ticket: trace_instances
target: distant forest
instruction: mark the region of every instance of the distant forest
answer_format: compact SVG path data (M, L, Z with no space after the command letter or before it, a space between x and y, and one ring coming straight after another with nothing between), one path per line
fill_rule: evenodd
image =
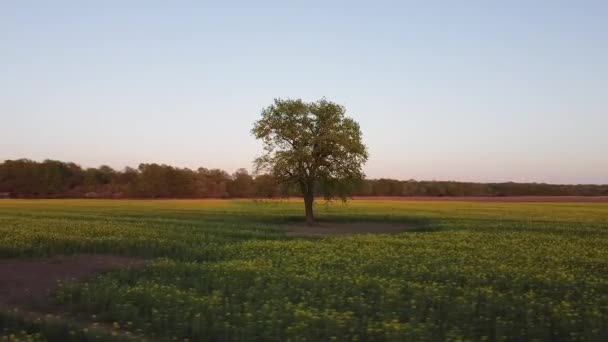
M40 162L24 159L18 160L7 160L0 164L0 197L9 198L268 198L300 195L296 189L285 188L277 184L270 175L251 176L245 169L240 169L231 174L219 169L199 168L195 170L184 168L178 168L162 164L140 164L137 169L128 167L122 170L115 170L108 166L101 166L97 168L83 168L75 163L47 160ZM384 179L365 179L352 190L352 196L608 196L608 185L561 185L534 183L475 183L444 181L424 181Z

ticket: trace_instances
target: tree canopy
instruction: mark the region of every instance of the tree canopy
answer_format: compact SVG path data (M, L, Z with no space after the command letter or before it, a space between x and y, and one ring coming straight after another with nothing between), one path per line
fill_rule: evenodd
M359 123L346 116L345 107L324 99L313 102L305 102L300 99L275 99L274 103L263 110L260 119L256 121L251 133L264 144L264 153L255 160L256 173L268 173L280 182L297 186L304 197L307 224L314 224L313 206L314 198L318 192L328 199L336 197L346 198L358 182L364 178L362 167L368 157L367 148L363 143Z
M75 163L50 160L39 162L26 159L0 161L0 198L81 198L85 197L104 198L273 198L281 196L304 196L297 187L283 187L269 174L250 175L242 168L231 174L223 170L200 167L195 169L182 168L161 164L140 164L138 168L127 167L121 170L115 170L106 165L95 168L83 168ZM604 196L608 196L608 185L566 185L535 183L471 183L448 181L430 181L383 179L365 179L356 186L352 192L352 196Z

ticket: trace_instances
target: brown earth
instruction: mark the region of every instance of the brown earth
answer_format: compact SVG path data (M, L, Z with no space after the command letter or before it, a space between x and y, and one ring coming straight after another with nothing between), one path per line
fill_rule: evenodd
M74 255L72 256L56 256L44 259L24 260L8 260L0 261L0 306L39 307L44 307L50 304L50 293L57 287L58 281L72 280L81 281L90 279L99 273L129 267L144 266L145 260L121 256L99 255Z
M390 223L368 222L354 222L352 223L320 223L314 226L310 226L303 224L297 224L285 226L288 236L301 237L322 237L346 235L367 234L375 234L398 233L410 231L422 231L423 229L412 227L402 223Z
M608 196L530 196L478 197L458 197L444 196L442 197L420 196L357 196L352 199L355 200L364 200L409 201L448 201L481 202L532 202L563 203L608 203Z

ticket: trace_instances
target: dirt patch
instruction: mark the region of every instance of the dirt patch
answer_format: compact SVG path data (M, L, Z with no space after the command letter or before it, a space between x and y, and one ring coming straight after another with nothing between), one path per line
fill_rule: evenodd
M289 236L306 237L322 237L346 235L367 234L379 234L396 233L418 231L424 230L422 228L409 226L403 223L390 223L368 222L355 222L353 223L320 223L314 226L308 226L304 224L298 224L286 226L287 234Z
M56 288L58 281L71 280L83 281L91 278L99 273L128 267L143 266L146 260L127 257L103 255L75 255L71 256L57 256L45 259L25 260L12 260L0 261L0 305L10 306L43 307L50 303L50 292Z
M513 203L522 202L551 203L608 203L608 196L515 196L475 197L471 197L445 196L441 197L419 196L357 196L352 199L355 200L382 201L432 201L483 202L515 202Z

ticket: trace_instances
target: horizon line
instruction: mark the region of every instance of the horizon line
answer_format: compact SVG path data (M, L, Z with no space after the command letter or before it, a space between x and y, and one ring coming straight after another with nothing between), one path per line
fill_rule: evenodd
M365 180L390 180L402 182L429 182L483 184L534 184L560 186L608 186L608 183L555 183L539 181L525 181L523 182L510 180L504 181L467 181L451 179L452 180L426 179L419 179L411 178L405 179L401 178L379 177L364 177ZM9 161L16 161L25 160L38 163L42 163L46 161L50 161L59 162L67 164L74 164L83 169L98 168L105 166L109 167L115 171L122 172L128 168L138 170L138 166L144 164L154 164L167 166L182 169L187 169L192 171L196 171L201 168L209 170L220 170L225 172L230 175L232 174L223 168L199 166L195 168L175 166L167 163L151 162L141 162L137 164L137 167L126 165L119 168L103 163L97 166L89 166L73 161L63 161L58 159L46 158L41 161L34 159L24 157L13 159L2 159L2 163ZM243 169L253 176L256 175L245 167L238 167L233 173L241 169Z

